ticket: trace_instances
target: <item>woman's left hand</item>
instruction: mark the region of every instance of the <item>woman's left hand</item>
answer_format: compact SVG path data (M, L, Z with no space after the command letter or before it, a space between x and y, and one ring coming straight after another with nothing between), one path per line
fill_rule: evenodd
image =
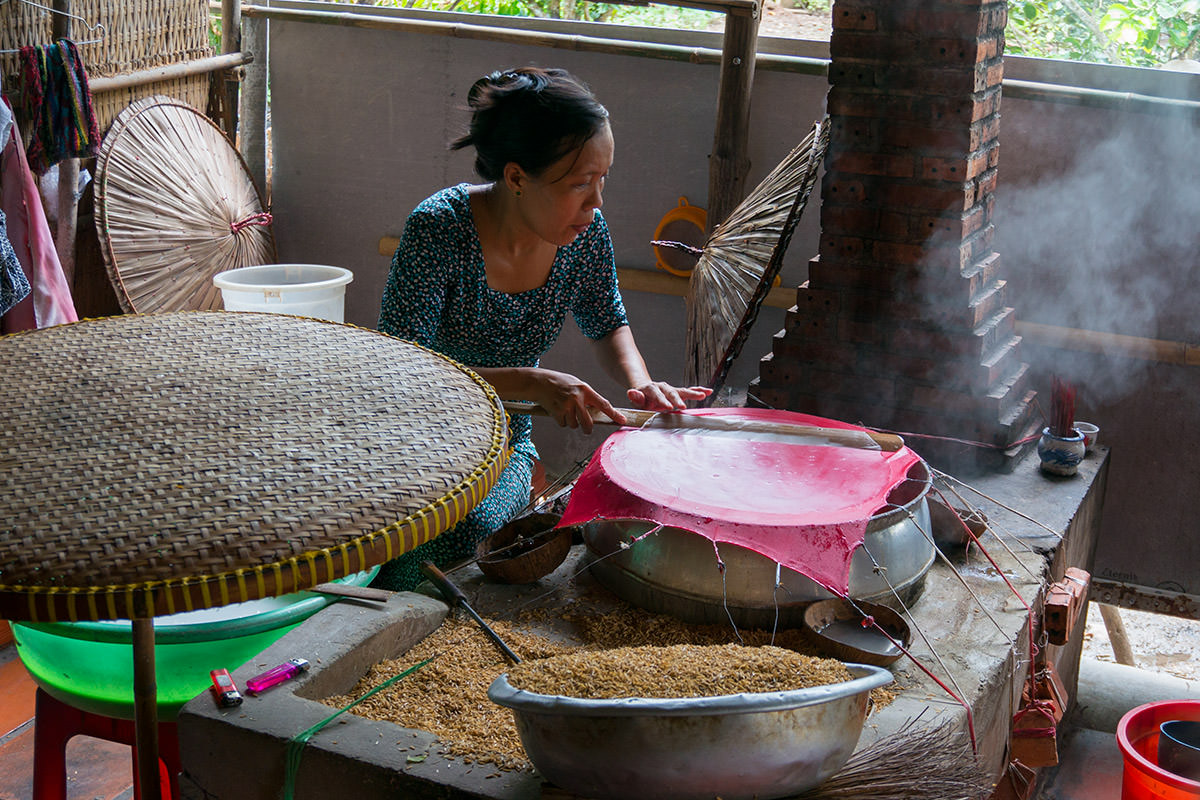
M649 411L680 411L686 409L688 402L702 400L711 394L711 389L700 386L686 387L675 387L663 381L653 381L647 384L627 390L627 396L631 404L638 408Z

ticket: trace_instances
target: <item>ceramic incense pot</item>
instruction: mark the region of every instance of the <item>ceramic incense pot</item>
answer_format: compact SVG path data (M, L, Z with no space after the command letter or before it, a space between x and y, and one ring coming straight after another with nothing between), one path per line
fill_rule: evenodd
M1086 448L1084 435L1073 429L1073 435L1069 437L1061 437L1053 435L1047 426L1043 431L1037 446L1042 471L1049 474L1064 476L1076 475L1079 463L1084 459Z

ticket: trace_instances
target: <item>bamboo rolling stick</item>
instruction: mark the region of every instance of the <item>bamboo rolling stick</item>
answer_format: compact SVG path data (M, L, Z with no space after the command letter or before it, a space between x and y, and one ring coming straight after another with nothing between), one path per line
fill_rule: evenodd
M727 431L796 436L819 437L838 445L895 452L905 445L900 435L853 429L845 429L748 419L740 419L714 415L701 415L653 412L635 409L621 408L616 409L625 416L627 426L640 428ZM538 404L518 401L502 401L506 410L513 413L549 416L548 412ZM613 425L617 424L597 409L590 409L595 424Z

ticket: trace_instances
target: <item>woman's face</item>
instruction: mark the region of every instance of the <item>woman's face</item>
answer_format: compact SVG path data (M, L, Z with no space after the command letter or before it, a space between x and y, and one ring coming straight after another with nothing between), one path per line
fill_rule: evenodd
M525 176L517 205L526 224L541 238L558 246L569 245L592 224L595 210L603 206L602 193L606 178L613 161L614 143L610 128L607 124L580 148L569 153L537 177Z

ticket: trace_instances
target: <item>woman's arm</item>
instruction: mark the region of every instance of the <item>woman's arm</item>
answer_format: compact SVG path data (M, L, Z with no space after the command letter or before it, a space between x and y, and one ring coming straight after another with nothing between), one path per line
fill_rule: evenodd
M573 375L548 369L528 367L510 368L472 367L474 371L495 388L500 397L505 400L518 400L534 402L543 408L562 426L580 428L586 433L590 433L594 425L589 408L597 408L616 423L625 423L625 418L606 399L585 382Z
M628 399L636 407L653 411L676 411L686 409L688 401L702 400L711 394L711 389L699 386L683 388L652 379L628 325L622 325L594 343L598 360L609 376L626 387Z

